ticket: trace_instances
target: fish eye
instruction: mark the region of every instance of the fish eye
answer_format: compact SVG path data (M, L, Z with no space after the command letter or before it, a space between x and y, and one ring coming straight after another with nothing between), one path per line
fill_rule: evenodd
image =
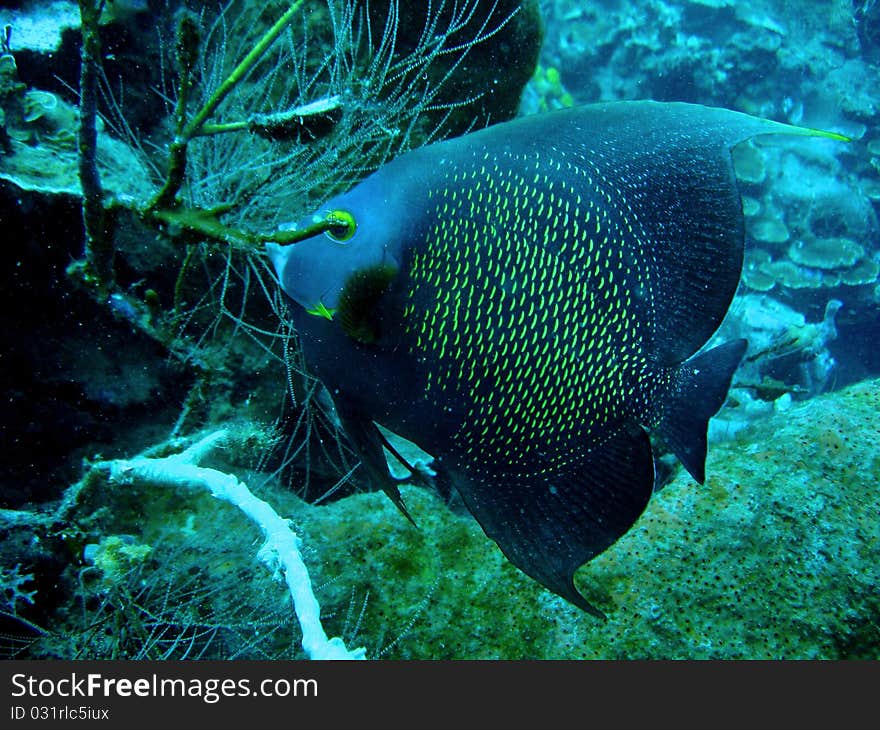
M351 239L354 235L357 229L357 223L354 217L350 212L343 210L333 210L328 213L324 221L328 224L326 235L336 242L345 242Z

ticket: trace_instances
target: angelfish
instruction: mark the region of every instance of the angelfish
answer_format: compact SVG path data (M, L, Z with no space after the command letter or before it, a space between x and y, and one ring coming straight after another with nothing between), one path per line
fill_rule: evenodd
M728 110L688 104L644 101L596 104L517 119L403 154L301 223L334 221L327 233L290 246L266 246L282 288L296 305L291 309L307 363L332 394L342 423L372 480L406 511L384 457L378 423L420 445L449 474L468 509L511 562L547 588L587 611L600 615L574 587L574 570L618 540L642 513L652 493L656 476L649 432L663 440L697 482L704 482L708 421L721 407L747 342L738 339L701 352L724 318L738 285L743 261L744 219L730 154L733 145L759 134L845 137L769 121Z

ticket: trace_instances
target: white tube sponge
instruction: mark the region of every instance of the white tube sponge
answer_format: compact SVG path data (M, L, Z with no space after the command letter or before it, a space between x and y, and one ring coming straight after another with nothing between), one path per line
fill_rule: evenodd
M228 431L220 430L207 435L181 453L161 458L138 457L131 460L115 460L98 465L109 469L111 483L130 483L134 481L145 481L165 486L192 489L208 489L214 496L238 507L264 532L265 542L258 554L259 558L276 572L280 568L283 572L303 634L302 645L310 659L365 659L365 648L348 650L340 637L328 638L320 622L320 607L313 591L309 574L300 552L300 539L291 528L288 520L284 519L266 502L253 495L245 484L232 475L210 468L198 466L198 462L211 450L228 437Z

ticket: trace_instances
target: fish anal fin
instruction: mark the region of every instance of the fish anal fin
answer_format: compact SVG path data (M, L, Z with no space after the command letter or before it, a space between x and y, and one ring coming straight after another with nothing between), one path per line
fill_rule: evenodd
M630 528L643 511L652 493L654 472L650 441L646 431L634 424L622 424L603 444L587 452L572 454L564 468L545 468L539 463L531 474L509 474L490 464L472 463L455 472L456 486L471 513L514 565L553 592L596 617L604 618L604 614L585 599L576 589L573 579L576 569L605 550Z

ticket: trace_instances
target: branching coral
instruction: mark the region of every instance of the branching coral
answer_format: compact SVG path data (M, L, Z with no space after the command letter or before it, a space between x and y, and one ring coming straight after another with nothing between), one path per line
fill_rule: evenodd
M222 444L229 437L227 432L219 431L204 436L181 453L158 458L142 457L130 460L119 460L96 465L97 469L108 470L110 483L120 486L139 480L160 486L186 490L207 489L215 497L229 503L243 511L263 531L265 542L259 553L261 560L282 575L287 584L302 631L302 645L308 656L314 659L364 659L364 649L348 650L340 637L328 639L320 621L320 607L313 591L310 576L300 553L300 539L269 504L253 495L246 485L233 475L198 465L208 452Z

